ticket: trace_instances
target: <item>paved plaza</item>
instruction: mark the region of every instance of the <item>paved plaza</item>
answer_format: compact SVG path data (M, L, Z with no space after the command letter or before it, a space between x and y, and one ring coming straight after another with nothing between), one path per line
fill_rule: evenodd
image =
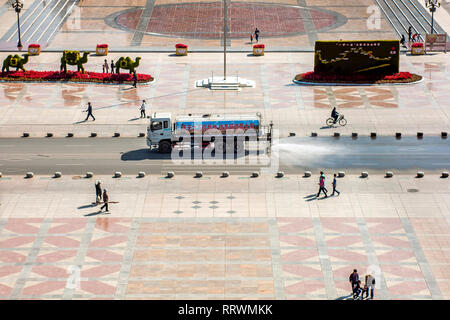
M348 276L355 267L362 277L371 270L381 285L375 290L375 299L450 299L450 293L450 215L450 186L447 180L431 175L419 180L409 176L396 176L390 180L376 175L364 180L354 175L339 179L341 196L318 200L311 196L317 191L316 179L291 176L281 179L266 176L254 179L242 176L232 176L226 179L213 176L196 179L186 176L178 176L173 180L155 176L139 179L130 176L119 179L104 176L98 177L109 190L111 199L111 214L98 213L99 208L92 205L94 180L71 177L56 179L40 176L32 179L5 177L0 180L0 298L7 299L253 299L348 299L350 291ZM81 278L75 285L72 278L78 271Z
M38 29L24 32L24 40L39 42L51 49L66 49L67 45L78 47L94 47L98 43L114 44L115 49L122 48L134 49L145 48L151 49L172 47L179 42L187 42L192 48L220 48L223 10L222 1L203 1L139 0L140 1L84 0L72 7L74 0L64 0L65 4L57 4L51 0L46 3L31 0L26 2L24 17L31 16L35 8L46 10L50 15L52 11L57 13L61 6L65 10L71 10L70 16L54 25L62 29L52 34L37 22ZM360 0L349 3L344 0L284 0L231 2L229 11L231 40L229 44L231 48L250 49L250 35L257 26L266 45L276 48L309 48L314 45L314 41L341 38L351 39L370 38L391 38L395 36L386 19L382 18L380 28L369 33L366 22L370 15L367 11L367 7L373 4L373 0ZM0 30L8 30L14 23L14 17L7 17L0 24ZM7 32L0 40L4 47L8 47L7 40L12 37ZM37 19L45 21L45 14ZM57 20L65 17L61 14Z
M117 61L121 56L142 57L137 72L152 75L154 82L137 86L76 83L38 83L0 82L0 300L41 299L182 299L205 300L210 299L351 300L350 272L357 268L361 279L370 272L376 279L375 299L450 299L450 182L440 173L450 169L444 144L450 140L441 134L450 131L450 64L447 53L413 56L403 50L400 57L400 70L423 75L423 82L411 85L353 86L299 86L291 81L298 74L313 70L314 60L313 46L316 40L400 39L384 13L376 30L368 30L372 0L278 0L231 1L229 12L229 42L221 40L223 7L220 0L179 1L171 0L24 0L22 35L24 49L31 43L40 43L44 52L29 59L26 68L38 71L59 70L62 49L90 50L86 71L101 72L104 59ZM320 151L328 145L309 145L289 154L288 164L295 164L299 152L320 156L321 165L348 173L337 180L340 196L317 197L319 170L326 170L326 187L331 191L332 171L316 166L287 170L281 179L261 171L257 178L238 168L219 166L194 179L195 167L178 167L173 178L164 177L171 168L169 158L148 157L145 138L137 136L148 131L149 119L139 118L142 99L148 102L147 114L169 111L173 116L185 114L262 114L265 123L272 122L287 151L291 141L316 133L321 137L341 133L340 147L353 157L346 167L337 167L339 155ZM194 87L197 80L223 75L223 45L227 45L227 74L255 81L256 87L223 92ZM6 0L0 0L0 57L17 52L16 15ZM359 167L372 150L363 156L349 147L351 141L362 146L372 132L377 134L377 160L398 132L404 144L386 154L386 163L375 169ZM406 159L407 151L432 165L421 179L414 175L425 168L395 166L393 160ZM100 180L110 195L110 213L101 212L95 201L94 181ZM258 26L266 51L265 56L252 56L249 35ZM436 14L436 25L450 33L449 5L446 1ZM334 106L346 117L348 125L330 127L324 124ZM128 162L121 178L112 177L114 161ZM110 52L106 57L94 55L95 46L101 43L109 44ZM189 44L188 56L175 56L175 43ZM92 102L95 121L84 121L87 102ZM18 140L37 144L20 154L17 150ZM59 179L53 176L60 160L68 168ZM424 144L433 144L433 154L426 154ZM84 161L100 166L108 169L95 171ZM104 140L107 147L88 153ZM35 171L34 178L24 178L26 171ZM390 179L383 174L389 169L395 173ZM303 169L311 170L312 177L303 176ZM85 178L86 171L94 171L94 177ZM57 141L51 148L43 141ZM426 139L414 138L421 131ZM354 133L360 134L358 139L348 138ZM227 169L230 177L219 177ZM367 179L358 174L368 170ZM142 169L146 177L136 176ZM27 132L31 138L19 138ZM63 151L54 151L61 143ZM66 151L71 147L82 152ZM25 171L22 163L31 165ZM75 138L65 138L72 132Z
M245 53L228 54L228 73L256 81L256 88L245 88L239 92L215 92L195 87L195 81L223 73L223 56L219 53L196 53L183 58L164 53L138 54L143 57L139 71L156 77L154 83L133 88L128 85L117 86L109 85L18 83L0 83L0 137L17 137L28 131L32 137L43 137L51 129L55 136L64 137L69 131L80 137L87 137L92 132L97 132L99 136L110 137L117 131L124 136L134 137L147 129L147 121L139 118L139 106L144 98L150 103L150 112L170 112L174 115L192 113L254 114L259 111L267 122L272 121L282 137L294 132L298 135L310 135L311 131L322 135L332 135L335 131L350 135L353 131L365 136L374 132L386 135L393 135L397 132L414 136L418 131L435 135L443 131L450 131L450 107L448 103L450 88L448 71L450 65L444 53L419 57L401 55L401 70L414 72L425 77L422 83L407 86L393 85L366 87L319 87L295 85L292 81L296 74L313 70L313 53L269 53L262 57L249 56ZM36 70L50 70L59 68L59 54L45 53L38 57L32 57L27 67ZM349 119L346 127L329 128L325 124L333 105ZM85 70L100 71L104 58L91 56ZM85 111L88 100L92 103L96 121L81 122L86 116ZM108 60L115 60L123 54L113 53L108 56Z

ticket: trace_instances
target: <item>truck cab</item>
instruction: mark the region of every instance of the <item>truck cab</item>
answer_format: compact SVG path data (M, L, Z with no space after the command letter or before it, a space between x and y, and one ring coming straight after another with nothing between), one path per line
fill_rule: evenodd
M166 153L170 152L172 147L172 141L171 143L172 133L172 121L170 113L154 113L150 118L150 123L147 129L147 144L150 148L154 146L158 148L161 152Z

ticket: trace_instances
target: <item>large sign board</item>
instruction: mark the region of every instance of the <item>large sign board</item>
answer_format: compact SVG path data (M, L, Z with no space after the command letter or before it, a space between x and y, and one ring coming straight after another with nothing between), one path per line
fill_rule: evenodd
M447 34L426 34L425 45L425 51L442 51L447 52Z
M399 72L400 49L400 40L382 40L370 41L364 40L362 41L316 41L315 46L315 59L314 70L316 73L337 74L361 74L370 73L393 74Z
M259 120L224 120L220 121L207 121L197 122L185 121L176 123L176 131L183 130L188 130L191 134L195 131L200 131L204 132L211 129L217 129L224 133L228 130L235 129L241 129L245 130L250 129L255 129L255 130L259 128Z

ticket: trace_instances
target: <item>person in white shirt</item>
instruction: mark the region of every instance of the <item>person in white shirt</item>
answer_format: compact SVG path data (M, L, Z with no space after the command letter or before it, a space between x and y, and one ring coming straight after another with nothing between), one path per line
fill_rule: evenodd
M140 108L141 115L140 118L146 118L146 106L147 108L146 102L144 99Z
M367 293L367 299L369 296L369 291L370 293L370 299L373 299L374 293L375 283L375 278L371 275L370 274L366 276L366 280L367 290L366 295Z

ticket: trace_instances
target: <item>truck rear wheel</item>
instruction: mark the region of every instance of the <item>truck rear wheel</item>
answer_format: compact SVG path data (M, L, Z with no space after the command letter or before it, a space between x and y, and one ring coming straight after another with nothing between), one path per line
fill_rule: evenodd
M159 152L164 153L170 153L172 150L172 146L170 142L168 141L161 141L159 144Z

